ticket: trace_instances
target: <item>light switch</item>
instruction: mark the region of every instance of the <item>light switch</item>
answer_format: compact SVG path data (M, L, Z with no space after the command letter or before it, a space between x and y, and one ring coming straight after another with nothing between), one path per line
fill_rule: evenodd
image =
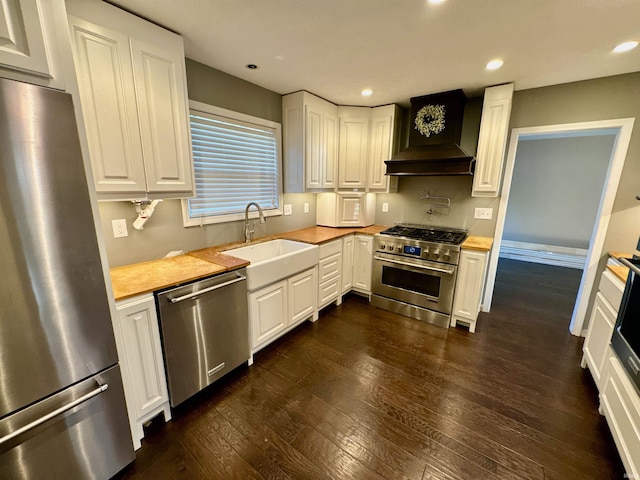
M117 219L112 221L112 225L114 238L118 238L127 237L128 235L127 227L126 223L126 219Z
M303 209L304 213L309 213L309 203L305 202L303 206Z
M292 205L290 204L285 204L284 207L284 215L291 215L292 213Z

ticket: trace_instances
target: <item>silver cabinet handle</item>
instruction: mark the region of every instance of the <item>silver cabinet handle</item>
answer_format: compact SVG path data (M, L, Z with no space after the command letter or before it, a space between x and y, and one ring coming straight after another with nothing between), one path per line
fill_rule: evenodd
M229 285L242 281L246 280L246 276L238 275L235 279L225 282L206 288L202 290L178 297L172 298L168 297L171 303L173 304L207 293Z
M384 262L392 263L419 269L434 271L451 275L455 272L453 268L448 269L444 268L440 268L424 265L420 265L412 264L391 259L379 257L378 255L374 256L374 260L378 260Z
M64 413L69 410L90 399L107 390L108 388L108 384L104 384L92 391L65 405L49 413L26 425L0 438L0 445L38 426L55 417Z
M627 363L631 368L637 377L640 372L640 368L636 363L632 357L628 357Z

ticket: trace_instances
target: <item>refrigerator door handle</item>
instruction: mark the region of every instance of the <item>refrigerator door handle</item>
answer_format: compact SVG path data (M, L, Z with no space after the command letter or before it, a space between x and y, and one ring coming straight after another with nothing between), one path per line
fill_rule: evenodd
M69 410L107 390L108 388L108 384L104 384L73 401L49 413L26 425L0 438L0 445L38 426L55 417L64 413Z

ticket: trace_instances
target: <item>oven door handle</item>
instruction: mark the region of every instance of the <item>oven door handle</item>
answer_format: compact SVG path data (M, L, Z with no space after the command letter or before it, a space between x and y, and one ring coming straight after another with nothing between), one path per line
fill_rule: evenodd
M635 274L640 275L640 269L635 265L629 261L625 258L618 258L619 261L625 266L632 270Z
M453 274L455 270L453 267L449 268L440 268L431 266L414 264L403 262L396 260L385 258L375 255L374 260L396 264L411 267L425 270L434 271L450 275L454 275Z

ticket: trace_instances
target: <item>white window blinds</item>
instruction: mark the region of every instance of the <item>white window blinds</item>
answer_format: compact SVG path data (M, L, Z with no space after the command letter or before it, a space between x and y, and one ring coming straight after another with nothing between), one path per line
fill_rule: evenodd
M242 213L249 202L257 202L265 210L277 210L279 206L280 191L279 172L279 156L280 134L279 125L268 126L192 109L190 113L190 121L195 175L196 197L188 200L188 217L193 220L205 217L226 216Z

